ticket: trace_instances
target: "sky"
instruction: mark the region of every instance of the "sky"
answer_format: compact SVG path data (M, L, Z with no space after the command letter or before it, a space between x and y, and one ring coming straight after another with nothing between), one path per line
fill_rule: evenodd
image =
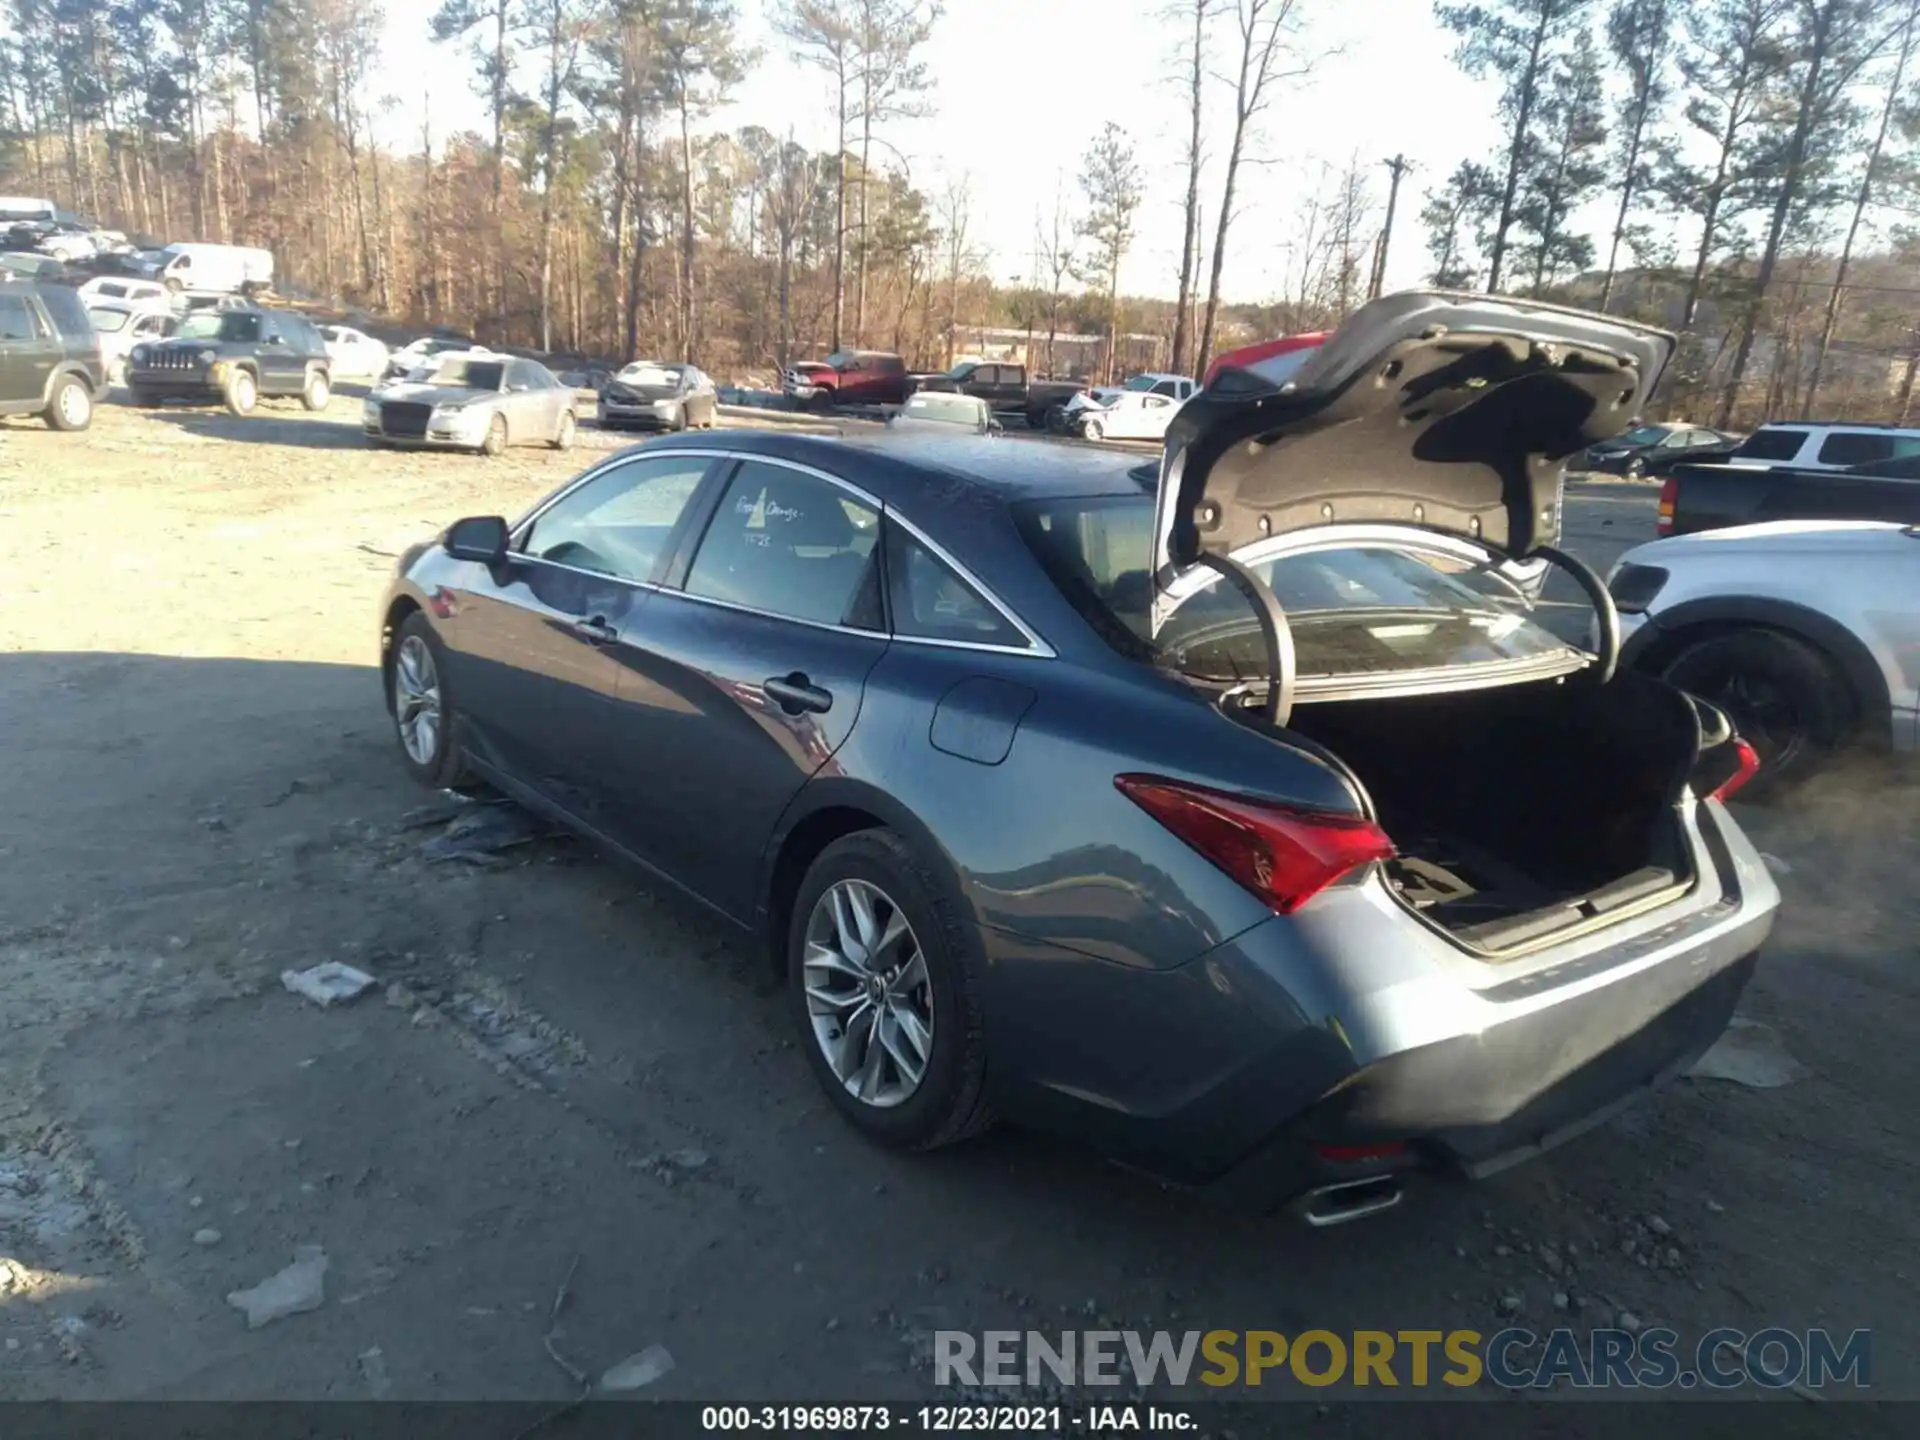
M950 0L925 53L933 81L931 118L890 125L886 134L920 189L937 194L952 177L964 177L971 193L971 227L996 282L1026 282L1034 273L1036 216L1052 214L1057 190L1077 209L1079 160L1105 121L1117 122L1134 141L1147 184L1137 240L1122 270L1123 292L1172 297L1181 246L1186 99L1177 56L1186 30L1162 0ZM1384 210L1388 157L1401 153L1415 165L1401 188L1386 288L1416 284L1429 264L1417 218L1425 188L1438 185L1460 160L1498 150L1493 88L1463 76L1447 59L1453 44L1433 16L1431 0L1303 0L1311 21L1304 48L1320 55L1309 76L1278 91L1248 152L1260 163L1243 167L1223 275L1223 295L1237 301L1277 299L1298 218L1327 166L1337 173L1356 155L1375 175L1375 226ZM383 118L384 139L415 146L429 104L435 135L486 127L484 102L473 93L470 62L461 48L435 46L426 35L431 0L389 0L385 71L377 83L395 101ZM834 131L825 76L793 59L767 23L765 0L740 0L740 41L763 52L759 62L709 129L757 124L812 149L830 148ZM1219 78L1206 89L1213 153L1202 196L1211 231L1231 113L1232 90ZM1220 25L1215 44L1224 63L1231 26Z

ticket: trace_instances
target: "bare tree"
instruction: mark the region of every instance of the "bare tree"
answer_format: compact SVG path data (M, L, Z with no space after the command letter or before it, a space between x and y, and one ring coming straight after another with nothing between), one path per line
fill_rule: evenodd
M826 73L832 90L836 122L836 218L833 241L832 349L839 350L843 342L845 299L845 246L847 230L847 178L846 155L859 51L856 0L786 0L774 17L775 30L796 47L797 57Z
M1103 369L1107 379L1113 378L1116 369L1119 326L1119 270L1134 240L1142 192L1142 175L1131 140L1120 127L1109 121L1093 142L1081 164L1080 182L1088 208L1077 230L1091 247L1084 259L1084 275L1105 287L1107 338Z
M1207 49L1207 23L1220 0L1180 0L1182 17L1191 21L1190 35L1183 45L1182 56L1187 92L1189 131L1183 162L1186 174L1183 233L1175 325L1171 350L1171 369L1182 374L1189 340L1199 243L1200 188L1204 161L1203 142L1203 120Z
M1844 301L1846 281L1863 221L1881 176L1882 158L1893 122L1904 97L1903 86L1920 40L1920 0L1905 0L1906 8L1875 134L1865 158L1845 237L1837 260L1833 284L1828 294L1820 337L1807 384L1804 403L1806 410L1813 413Z
M1048 374L1054 373L1055 345L1063 303L1065 281L1077 271L1077 257L1074 246L1077 235L1066 209L1062 177L1057 176L1055 200L1050 218L1044 219L1036 214L1036 256L1046 281L1047 299L1047 336L1046 369Z
M677 116L681 198L680 349L686 363L698 363L701 341L695 206L696 171L691 128L695 115L704 115L723 102L728 91L740 80L751 58L734 48L736 17L731 0L672 0L662 7L657 34L659 73L664 98Z
M1652 172L1648 156L1648 142L1667 98L1666 76L1676 0L1617 0L1607 19L1607 37L1613 56L1625 69L1629 81L1617 131L1616 147L1619 163L1616 179L1619 197L1598 307L1603 313L1610 308L1622 244L1627 237L1634 206L1650 183Z
M1234 109L1215 230L1206 303L1198 346L1194 355L1194 374L1203 373L1212 349L1228 235L1233 220L1238 175L1261 114L1272 101L1274 84L1305 75L1313 62L1300 45L1305 0L1233 0L1234 72L1225 78L1233 88Z
M948 180L939 197L937 219L941 250L946 268L945 362L950 369L956 361L960 289L963 275L977 260L970 233L972 218L971 178L965 172Z
M854 344L862 344L866 320L869 237L869 187L876 128L894 120L928 115L926 93L931 84L924 61L918 58L941 14L940 0L853 0L855 27L854 67L857 78L857 99L854 112L860 126L859 179L855 289Z
M1536 159L1538 144L1534 131L1535 117L1561 45L1581 30L1591 0L1488 0L1488 4L1440 5L1436 11L1444 26L1461 38L1454 59L1472 76L1496 75L1504 82L1499 108L1505 131L1502 160L1504 170L1488 243L1487 289L1490 294L1500 288L1511 235L1529 169Z
M1772 201L1765 241L1738 327L1738 336L1716 416L1717 427L1729 426L1751 356L1760 318L1791 226L1798 218L1819 152L1834 145L1833 129L1848 126L1853 118L1845 102L1849 91L1864 69L1879 57L1897 32L1883 29L1886 0L1792 0L1793 122L1778 161L1768 179Z

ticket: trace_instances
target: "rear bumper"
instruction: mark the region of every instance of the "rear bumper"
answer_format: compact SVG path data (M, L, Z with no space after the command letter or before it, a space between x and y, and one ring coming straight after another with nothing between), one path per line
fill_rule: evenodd
M1145 973L1114 965L1082 967L1076 987L1106 991L1077 998L1078 1011L1102 1016L1103 1044L1126 1052L1047 1078L1044 1094L1019 1096L1050 1127L1088 1139L1118 1161L1236 1207L1264 1212L1319 1187L1374 1175L1425 1172L1479 1178L1546 1151L1632 1105L1687 1069L1723 1033L1771 929L1779 895L1764 865L1719 805L1703 805L1692 818L1703 876L1690 896L1530 959L1482 962L1413 922L1376 881L1328 893L1294 917L1275 917L1177 970ZM994 979L991 1023L998 1028L1010 1002L1059 1005L1061 956L1031 970L1010 954ZM1392 1155L1330 1161L1316 1147L1401 1146Z

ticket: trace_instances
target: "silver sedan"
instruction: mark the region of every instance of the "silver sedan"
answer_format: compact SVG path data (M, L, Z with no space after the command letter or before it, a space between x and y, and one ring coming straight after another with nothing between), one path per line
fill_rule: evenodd
M572 447L577 425L574 393L540 363L516 357L473 353L449 353L368 395L363 411L363 432L375 444L472 450L493 457L512 445L543 445L562 450Z

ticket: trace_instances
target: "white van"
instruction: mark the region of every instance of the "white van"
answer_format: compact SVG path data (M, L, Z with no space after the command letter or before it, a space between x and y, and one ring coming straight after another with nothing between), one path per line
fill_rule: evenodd
M0 196L0 225L52 221L60 217L59 211L52 200L40 197Z
M195 291L205 293L245 293L271 287L275 260L268 250L217 244L183 243L166 246L147 269L147 274L171 291Z

